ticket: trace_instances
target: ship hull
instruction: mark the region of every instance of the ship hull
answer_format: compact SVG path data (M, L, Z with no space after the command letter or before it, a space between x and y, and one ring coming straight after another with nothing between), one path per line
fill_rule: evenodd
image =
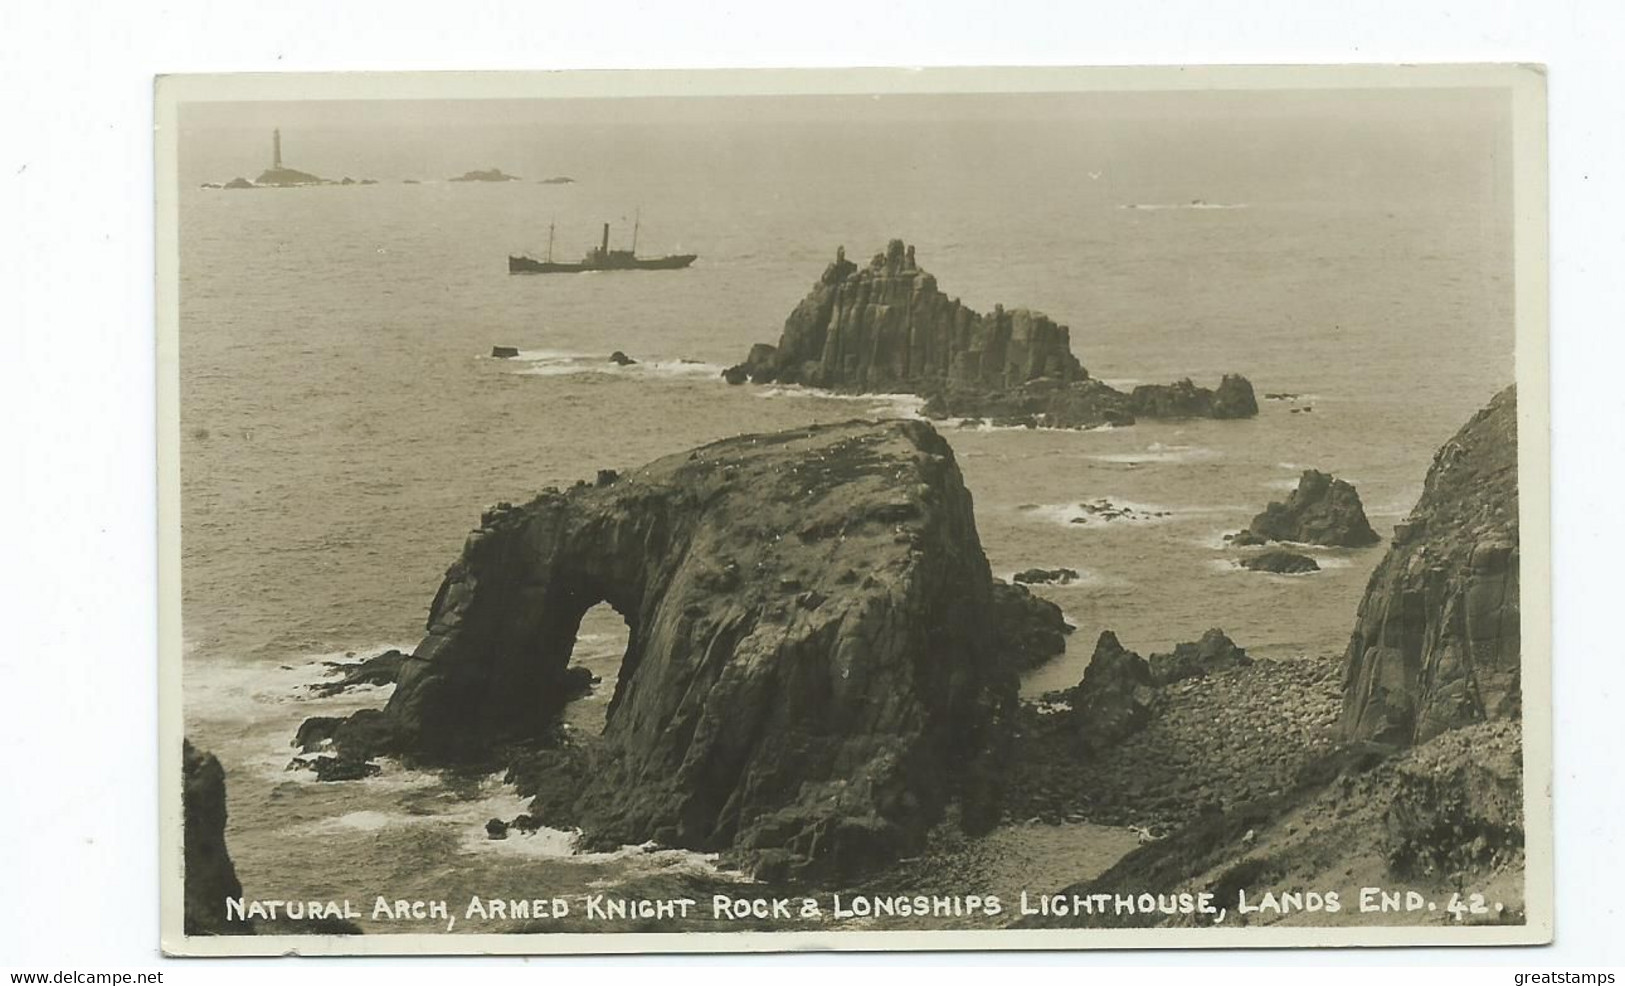
M698 255L678 255L613 263L563 263L535 260L529 257L509 255L509 274L581 273L594 271L669 270L686 268L696 259Z

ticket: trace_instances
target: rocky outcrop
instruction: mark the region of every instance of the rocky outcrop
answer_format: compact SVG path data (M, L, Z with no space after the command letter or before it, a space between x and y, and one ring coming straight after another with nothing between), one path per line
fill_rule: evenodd
M569 690L569 658L581 618L590 607L606 601L627 620L629 639L601 740L582 755L549 754L568 781L550 785L533 809L548 824L579 824L593 845L642 842L732 852L746 865L788 874L857 872L911 849L951 805L967 829L994 822L1001 760L1015 694L1014 672L1000 653L993 584L976 532L972 504L949 445L925 422L849 423L729 439L530 501L489 510L449 571L430 609L427 634L406 663L386 710L353 716L333 732L334 746L366 742L416 759L484 758L507 743L548 738Z
M1250 545L1281 541L1343 547L1362 547L1377 543L1380 539L1367 520L1357 491L1351 484L1313 469L1303 471L1298 485L1286 502L1271 502L1263 512L1254 517L1247 529L1231 538L1233 544Z
M1133 424L1135 414L1159 417L1244 417L1258 413L1251 384L1240 376L1227 376L1216 391L1185 381L1173 385L1138 387L1129 395L1091 378L1071 350L1069 329L1034 311L996 306L992 313L979 313L940 292L935 277L918 267L912 247L894 239L864 268L846 259L842 248L806 298L789 315L778 345L756 344L744 362L723 371L728 383L791 383L849 392L921 394L930 397L923 412L931 418L985 418L998 425L1069 428Z
M1055 569L1044 569L1032 568L1012 575L1012 581L1026 585L1041 584L1051 584L1066 585L1075 581L1080 577L1080 573L1074 569L1062 567Z
M316 683L309 686L309 690L318 697L329 697L363 686L384 686L393 684L398 680L402 665L407 657L398 650L390 649L373 657L359 662L349 663L332 662L331 667L339 676L336 680Z
M1066 622L1059 606L1034 594L1018 578L1014 585L995 578L992 587L992 595L997 648L1011 667L1019 671L1032 670L1065 651L1066 637L1076 629Z
M1407 520L1396 527L1392 545L1370 579L1345 658L1345 695L1341 725L1345 737L1403 744L1420 743L1440 733L1473 722L1521 714L1520 666L1519 555L1516 392L1509 386L1435 454L1420 499Z
M1307 574L1320 571L1320 565L1311 557L1283 549L1272 549L1243 559L1238 563L1244 568L1251 571L1288 575Z
M183 805L184 908L183 926L186 935L249 934L253 927L242 922L227 923L225 902L228 897L242 897L242 888L225 844L226 804L224 771L216 757L193 746L189 740L183 740L182 793Z
M497 182L518 181L523 180L517 176L503 173L499 167L487 170L475 170L466 172L460 176L449 178L448 181L455 182Z
M1166 654L1153 654L1148 663L1153 684L1159 686L1195 677L1203 677L1217 670L1251 665L1252 661L1244 649L1238 646L1221 629L1213 628L1205 632L1199 641L1176 644L1174 652Z
M1090 662L1080 683L1069 694L1073 717L1077 723L1080 736L1089 749L1098 750L1114 744L1143 727L1150 719L1154 694L1151 670L1144 658L1122 646L1113 632L1106 629L1099 637Z

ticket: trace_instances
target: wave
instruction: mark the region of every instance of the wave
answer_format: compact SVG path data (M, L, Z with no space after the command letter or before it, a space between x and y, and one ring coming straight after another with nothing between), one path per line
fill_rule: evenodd
M759 398L818 399L860 403L883 409L892 417L905 418L919 418L926 399L915 394L851 394L793 384L775 384L754 392Z
M1110 497L1098 497L1091 500L1059 504L1026 504L1016 507L1018 511L1048 522L1076 528L1095 528L1118 525L1157 523L1168 521L1179 514L1193 512L1152 504L1118 499Z
M1220 210L1238 210L1250 208L1250 203L1210 203L1199 199L1184 203L1131 203L1118 206L1120 210L1158 211L1181 210L1205 211Z
M1154 463L1177 464L1206 461L1220 457L1222 453L1208 447L1181 445L1169 445L1156 442L1139 451L1095 454L1088 457L1093 460L1108 463L1134 465Z
M652 377L690 379L711 379L721 383L724 366L697 360L652 358L639 360L624 365L610 359L608 354L547 350L520 350L517 356L495 361L522 365L521 374L535 376L567 376L585 374L598 374L628 378Z

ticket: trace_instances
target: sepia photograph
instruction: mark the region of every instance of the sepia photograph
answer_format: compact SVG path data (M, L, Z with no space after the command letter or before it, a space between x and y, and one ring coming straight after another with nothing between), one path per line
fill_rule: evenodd
M155 91L162 949L172 955L577 953L1540 944L1553 940L1545 74L1537 65L191 75L162 76Z

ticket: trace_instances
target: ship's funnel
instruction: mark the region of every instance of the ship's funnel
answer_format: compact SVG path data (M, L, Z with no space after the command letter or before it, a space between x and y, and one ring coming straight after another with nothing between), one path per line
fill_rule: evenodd
M610 224L606 222L603 225L601 252L607 255L608 249L610 230Z

